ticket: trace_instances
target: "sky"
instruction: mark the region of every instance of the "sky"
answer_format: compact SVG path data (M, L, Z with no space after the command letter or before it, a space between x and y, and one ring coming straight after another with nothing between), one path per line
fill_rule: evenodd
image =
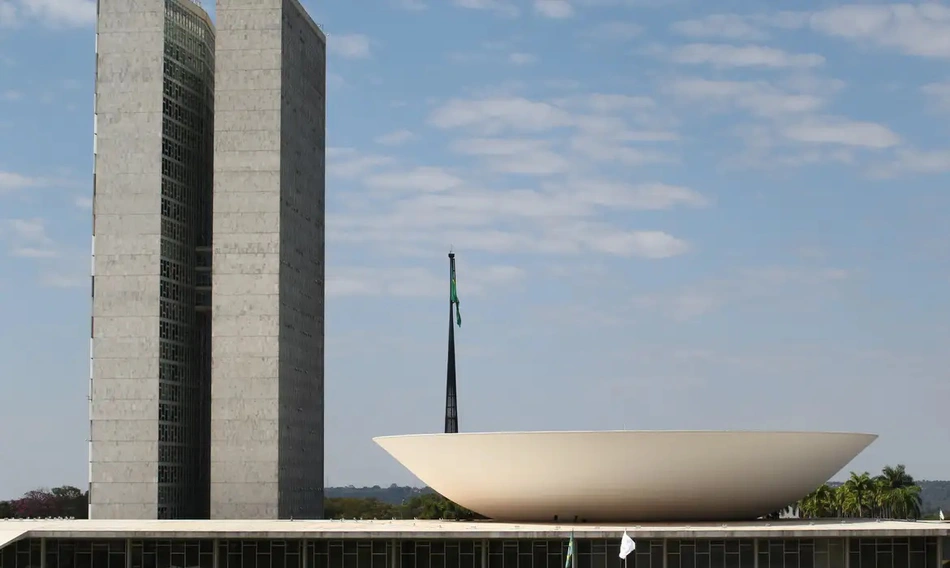
M901 462L919 479L950 479L948 286L950 282L950 8L936 4L651 0L376 0L303 3L328 34L326 480L331 486L418 482L371 441L373 436L441 431L444 409L449 249L456 251L463 326L457 331L461 431L648 429L862 430L881 437L846 469L875 470ZM0 498L38 487L87 483L92 144L95 4L89 0L0 0L0 463Z

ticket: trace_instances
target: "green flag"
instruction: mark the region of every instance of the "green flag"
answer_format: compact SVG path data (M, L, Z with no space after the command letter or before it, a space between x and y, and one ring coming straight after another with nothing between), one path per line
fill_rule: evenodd
M575 544L573 532L572 533L569 541L565 564L565 568L572 568L573 564L573 560L575 551Z
M450 289L450 303L454 304L456 312L456 321L458 326L460 327L462 322L460 312L460 302L458 297L456 275L453 263L451 278Z

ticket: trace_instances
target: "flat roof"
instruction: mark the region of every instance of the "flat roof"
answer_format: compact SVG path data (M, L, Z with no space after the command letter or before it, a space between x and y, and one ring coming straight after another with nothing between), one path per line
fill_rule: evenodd
M157 539L241 538L246 539L547 539L566 538L573 532L579 538L620 538L624 531L636 538L718 539L739 538L801 538L859 536L875 537L950 536L950 522L930 521L858 520L805 520L793 519L728 523L661 523L617 525L573 524L499 523L489 521L467 522L444 520L128 520L51 520L0 520L0 546L24 538L104 539L108 538Z

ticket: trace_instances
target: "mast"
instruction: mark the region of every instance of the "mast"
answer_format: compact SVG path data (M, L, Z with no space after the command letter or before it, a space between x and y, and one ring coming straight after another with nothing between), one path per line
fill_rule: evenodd
M450 268L450 289L449 316L448 323L449 327L446 386L446 399L444 433L458 433L458 415L457 398L455 342L454 329L456 324L455 317L456 302L455 281L455 254L451 251L448 255Z

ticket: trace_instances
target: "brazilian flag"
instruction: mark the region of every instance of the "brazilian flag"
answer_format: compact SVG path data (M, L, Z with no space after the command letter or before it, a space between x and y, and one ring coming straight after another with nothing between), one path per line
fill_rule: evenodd
M462 323L460 312L460 302L458 297L456 273L453 262L451 277L450 288L450 303L455 306L456 316L456 324L460 327Z
M573 561L575 552L575 542L573 532L572 533L569 541L565 564L565 568L570 568L574 565Z

